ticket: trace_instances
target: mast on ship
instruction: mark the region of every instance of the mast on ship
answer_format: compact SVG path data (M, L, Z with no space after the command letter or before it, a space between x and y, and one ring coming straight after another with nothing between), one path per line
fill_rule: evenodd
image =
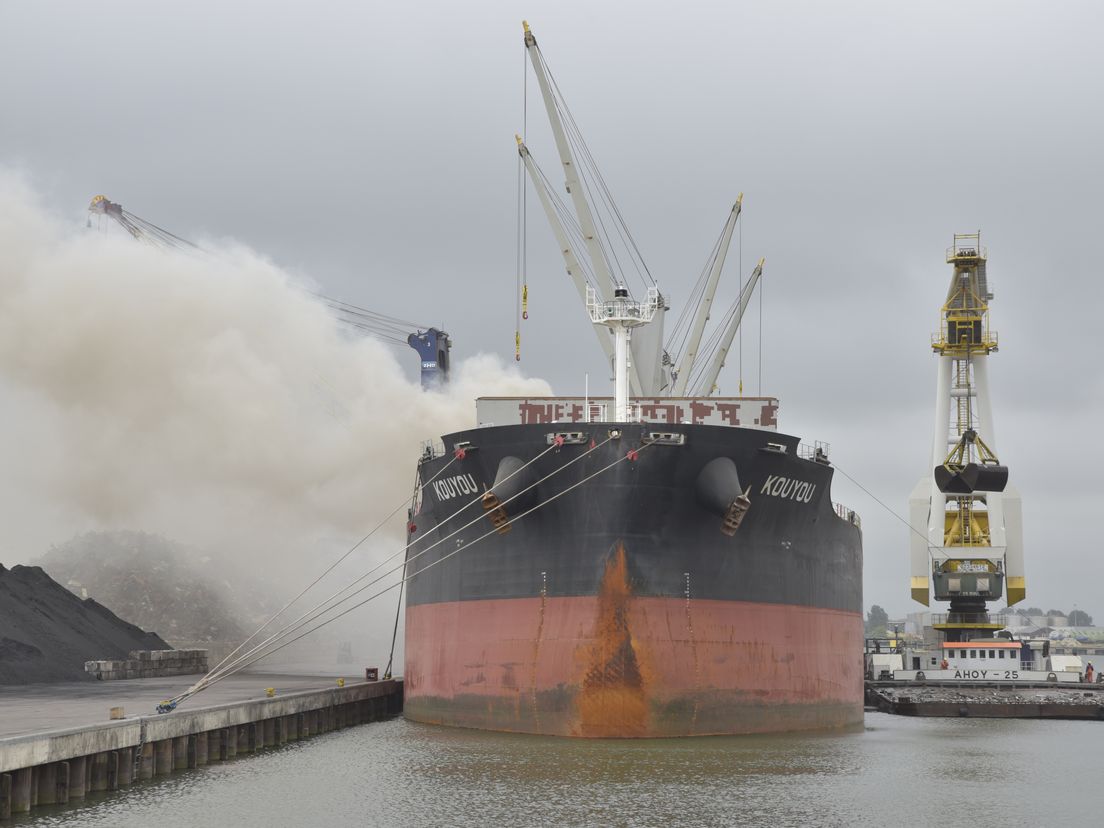
M629 334L633 329L651 322L661 306L658 288L648 288L646 302L633 302L626 287L618 286L611 300L600 300L593 288L587 288L587 307L594 324L610 329L615 339L615 421L620 422L630 421L628 372L629 366L628 352Z
M954 272L941 314L940 331L932 337L932 348L939 360L932 459L933 473L920 481L910 497L910 522L913 527L926 527L926 537L915 531L911 539L911 598L927 606L932 592L936 601L950 601L950 613L932 626L944 632L947 641L967 641L973 633L991 634L1003 625L990 623L986 602L998 600L1006 588L1008 606L1023 600L1026 595L1023 555L1020 493L1007 484L1008 470L997 458L987 367L989 355L997 351L998 338L989 326L989 302L993 297L987 282L987 254L977 234L956 235L946 257Z
M711 396L744 312L762 273L763 259L757 265L733 306L726 311L720 326L703 350L702 339L735 227L742 210L742 193L733 206L712 255L711 262L693 292L699 299L689 327L671 338L683 338L682 356L674 357L664 347L664 317L668 304L643 262L640 254L549 71L535 37L527 23L523 22L524 42L542 97L564 174L564 186L573 206L570 213L536 162L521 136L517 136L519 155L559 245L567 272L597 328L599 343L608 362L613 364L615 379L624 372L627 394L649 397L686 395L692 388L699 396ZM614 233L629 247L630 255L646 284L646 301L633 303L638 309L651 308L649 324L634 320L632 326L594 318L595 308L632 301L631 293L615 271L620 268L620 258L608 248ZM610 221L604 221L591 202L596 192L607 208ZM616 407L622 414L628 410L627 400ZM608 327L613 336L601 330ZM623 345L624 361L619 354Z

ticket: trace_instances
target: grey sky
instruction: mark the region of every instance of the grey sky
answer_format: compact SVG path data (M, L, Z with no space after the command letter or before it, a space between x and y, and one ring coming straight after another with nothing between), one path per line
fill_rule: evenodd
M1098 42L1104 11L1095 3L459 3L434 4L211 2L9 3L0 6L0 163L25 169L51 206L81 222L88 198L99 192L182 236L236 238L320 283L326 292L383 312L448 327L458 356L493 350L510 358L513 349L516 156L513 135L522 129L522 18L528 19L651 269L679 311L738 192L744 191L743 270L765 255L763 392L780 396L782 430L832 443L834 461L900 513L928 461L936 363L927 346L951 272L942 255L954 232L983 231L996 298L991 319L1002 340L992 368L998 448L1023 495L1029 604L1104 614L1097 508L1103 496L1097 423L1104 397L1099 320L1104 60ZM529 218L530 321L523 326L523 369L572 394L605 373L600 355L534 199ZM865 517L866 603L880 602L893 614L909 612L906 529L844 479L833 492ZM550 134L531 81L527 142L547 172L557 173ZM752 317L743 333L745 390L757 390L759 324ZM720 303L730 300L739 252L735 242ZM736 354L721 377L722 393L736 393ZM414 352L397 354L414 371Z

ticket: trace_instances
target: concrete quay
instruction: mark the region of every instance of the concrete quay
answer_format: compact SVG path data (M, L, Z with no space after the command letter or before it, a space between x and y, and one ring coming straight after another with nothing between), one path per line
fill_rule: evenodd
M221 690L221 700L215 693L223 684L215 685L168 714L153 714L108 721L108 705L120 704L118 694L87 693L88 684L5 688L0 695L0 822L30 811L38 805L64 804L96 792L114 791L138 781L231 758L336 729L389 717L402 711L402 680L337 684L334 679L251 675L234 677L235 685ZM54 723L70 718L70 727L28 732L19 720L20 710L43 705L59 714ZM152 693L159 701L181 690L180 682L119 681L106 686L117 691L124 685L143 685L144 711L153 710ZM269 687L276 687L275 696L264 695ZM73 717L83 718L80 724L71 724ZM223 702L200 707L203 702Z

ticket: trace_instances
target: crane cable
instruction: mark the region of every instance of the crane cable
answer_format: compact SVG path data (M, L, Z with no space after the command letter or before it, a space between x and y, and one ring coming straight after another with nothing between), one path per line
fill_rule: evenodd
M291 282L291 286L321 301L343 325L366 332L379 339L395 344L408 345L406 338L411 329L426 330L428 326L373 311ZM217 261L220 257L211 251L134 214L115 203L97 196L92 205L106 203L110 208L89 209L89 227L91 227L91 212L112 219L138 241L155 246L162 246L186 253L199 254Z
M738 351L738 395L743 396L743 327L741 323L738 333L739 338ZM743 295L743 279L742 260L743 262L742 234L743 222L738 229L739 234L738 241L738 251L739 295Z
M515 340L515 360L521 362L521 322L528 319L527 258L527 184L523 158L518 154L517 176L518 202L516 253ZM526 56L523 52L523 126L522 130L523 140L527 132L527 93L528 89Z
M417 575L443 562L498 532L498 528L493 528L471 542L458 547L454 550L421 568L418 572L405 576L399 581L379 591L288 641L247 661L233 671L214 677L200 689L203 689L256 662L290 645L408 581ZM511 519L511 523L518 521L584 484L613 467L626 460L635 460L643 450L652 444L644 444L640 448L632 450L595 472ZM187 693L178 698L182 701L195 693ZM582 457L594 450L590 449ZM399 566L390 571L395 572ZM599 445L604 445L608 440Z
M672 361L677 365L682 357L691 332L693 319L691 311L699 306L704 296L709 274L712 269L720 251L721 242L724 236L724 227L718 236L704 265L680 314L670 332L665 348L671 355Z
M586 239L574 213L561 198L550 180L535 159L531 157L532 162L541 180L544 189L547 194L568 239L573 251L586 251ZM576 259L585 280L600 293L601 289L589 257L585 255L580 258L576 253Z
M649 280L654 287L656 283L623 216L618 207L562 92L555 77L538 47L538 54L548 76L551 87L554 91L553 99L565 125L569 140L575 147L577 155L582 162L580 166L580 179L593 200L597 204L585 173L590 173L622 243L642 283L647 287ZM605 236L620 270L620 264L606 231L605 225L599 213L597 218L602 231Z

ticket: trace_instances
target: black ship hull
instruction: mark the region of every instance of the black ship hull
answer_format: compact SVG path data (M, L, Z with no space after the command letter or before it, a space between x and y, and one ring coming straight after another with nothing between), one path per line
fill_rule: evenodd
M847 725L862 720L862 537L854 516L839 513L830 500L831 465L798 456L798 439L766 430L717 426L590 423L485 427L446 436L447 453L422 458L418 478L428 484L411 520L406 627L406 715L412 719L500 730L587 736L660 736L786 730ZM723 531L733 498L746 491L751 506L731 536Z

